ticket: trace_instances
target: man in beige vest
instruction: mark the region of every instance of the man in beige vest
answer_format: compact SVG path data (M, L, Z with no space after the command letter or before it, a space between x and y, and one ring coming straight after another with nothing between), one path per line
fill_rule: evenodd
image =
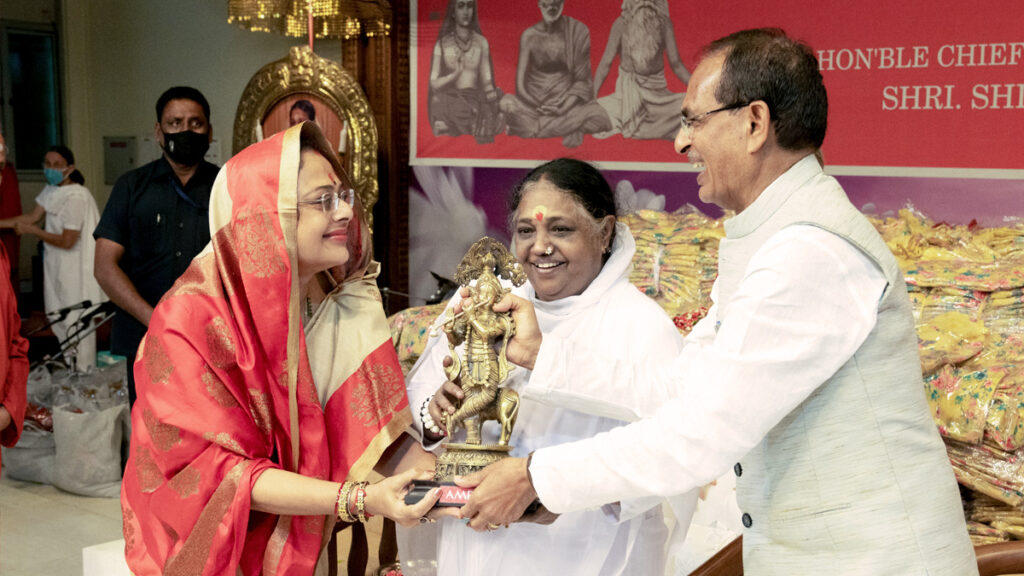
M682 126L674 145L697 167L701 198L737 213L726 223L711 311L694 329L678 359L661 366L625 366L555 337L540 335L527 301L508 299L517 319L517 336L509 345L509 359L534 371L523 395L589 407L610 400L631 405L640 421L590 439L536 451L528 459L507 459L461 481L478 489L462 511L474 529L488 529L516 519L535 497L556 514L639 497L672 495L702 486L732 468L743 526L744 570L747 575L839 574L960 576L978 574L953 474L925 401L910 305L899 267L871 224L850 204L836 180L824 174L815 156L826 133L827 96L813 50L774 29L741 31L708 45L682 104ZM627 396L612 399L601 395L611 381Z

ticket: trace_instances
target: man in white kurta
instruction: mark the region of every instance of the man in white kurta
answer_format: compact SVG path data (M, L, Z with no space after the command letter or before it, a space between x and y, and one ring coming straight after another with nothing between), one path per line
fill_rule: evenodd
M443 518L438 548L438 575L532 575L551 574L588 576L603 575L659 575L664 573L666 529L658 499L642 503L630 502L563 514L548 526L524 522L484 533L476 533L454 518ZM548 302L538 300L528 282L513 292L534 302L542 331L562 339L586 341L597 354L625 362L657 362L676 356L681 348L681 338L666 313L627 281L636 245L627 227L620 223L616 230L612 254L590 285L579 295ZM617 417L627 417L631 411L604 404L588 405L575 402L541 404L524 397L510 443L513 456L524 456L536 449L590 437L624 424ZM409 375L409 398L417 428L422 429L418 409L445 380L441 362L449 353L443 333L430 339L420 359ZM674 500L674 510L685 532L696 496L695 492ZM517 367L504 385L520 390L530 378L530 371ZM498 426L490 421L484 428L484 443L497 443ZM602 378L610 396L628 395L632 392ZM607 416L589 415L584 410Z
M553 512L585 509L627 496L663 495L700 486L733 467L744 529L744 572L747 576L808 574L969 575L978 573L953 475L924 398L910 306L898 265L870 224L851 206L837 182L823 173L814 155L824 138L828 101L813 52L776 30L743 31L711 44L695 72L682 110L683 124L675 148L704 170L697 176L701 198L737 212L725 225L712 309L687 340L684 350L673 362L646 366L607 360L578 344L543 335L529 327L529 304L515 301L518 338L508 357L535 370L523 395L548 402L603 398L600 381L633 382L626 405L661 405L653 417L585 441L539 450L526 460L506 460L466 479L465 485L480 485L462 512L475 528L513 516L536 496Z

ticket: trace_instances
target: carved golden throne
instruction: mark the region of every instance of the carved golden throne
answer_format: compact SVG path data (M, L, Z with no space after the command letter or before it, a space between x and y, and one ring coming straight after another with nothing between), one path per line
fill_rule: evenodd
M300 99L309 100L317 110L316 121L329 141L337 145L340 157L368 214L372 215L372 209L378 198L377 161L378 135L375 121L367 99L359 85L351 75L336 63L316 55L306 46L297 46L290 49L288 56L263 66L252 77L242 93L236 113L233 134L233 155L247 146L288 126L288 112L294 102Z

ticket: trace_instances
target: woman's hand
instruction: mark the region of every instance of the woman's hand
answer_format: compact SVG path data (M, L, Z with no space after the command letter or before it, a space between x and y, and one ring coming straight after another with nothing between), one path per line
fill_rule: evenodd
M382 515L405 527L410 527L444 515L456 516L458 512L453 507L430 511L439 498L439 488L434 488L418 503L406 506L404 499L414 480L433 480L433 471L411 469L366 487L365 508L370 515Z
M13 227L16 234L20 236L26 234L37 235L40 230L38 227L33 224L21 222L16 222Z
M464 394L460 382L446 381L441 385L433 396L428 405L428 410L431 417L437 423L443 426L444 423L449 416L455 413L457 408L456 404L464 398ZM449 357L445 357L443 363L445 367L451 366L453 360Z

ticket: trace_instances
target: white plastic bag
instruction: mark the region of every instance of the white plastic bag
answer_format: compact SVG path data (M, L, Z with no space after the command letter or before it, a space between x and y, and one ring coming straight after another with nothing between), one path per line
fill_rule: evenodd
M4 473L11 479L48 484L52 483L55 461L55 445L54 434L27 423L16 446L10 448L4 447L2 459Z
M27 397L29 401L45 406L51 405L53 383L50 372L46 366L38 366L30 371L27 382Z
M54 438L56 446L56 454L53 478L53 485L69 492L86 496L119 498L121 475L121 448L123 433L123 419L127 417L128 409L126 405L119 404L103 410L77 413L60 406L54 409Z

